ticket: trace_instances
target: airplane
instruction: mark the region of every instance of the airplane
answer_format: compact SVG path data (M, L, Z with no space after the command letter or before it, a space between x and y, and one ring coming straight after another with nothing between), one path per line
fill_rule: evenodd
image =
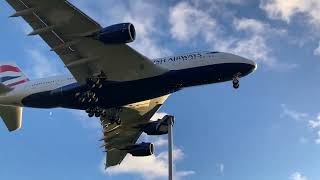
M148 156L154 153L153 144L147 143L135 144L143 132L149 135L160 135L168 133L168 115L156 121L150 121L151 117L158 111L170 95L185 88L208 84L231 81L235 89L239 88L239 79L257 70L257 65L254 61L230 53L209 51L182 54L163 58L151 59L136 51L127 44L134 41L136 37L136 33L134 25L130 23L122 23L103 27L69 2L64 0L6 0L8 4L12 6L15 11L10 17L22 17L33 29L29 36L39 35L61 59L71 74L34 80L30 80L14 62L0 62L0 115L9 131L14 131L22 127L22 107L41 108L63 108L86 111L89 117L97 117L101 122L103 134L102 140L102 146L107 154L106 168L120 164L128 153L134 156Z

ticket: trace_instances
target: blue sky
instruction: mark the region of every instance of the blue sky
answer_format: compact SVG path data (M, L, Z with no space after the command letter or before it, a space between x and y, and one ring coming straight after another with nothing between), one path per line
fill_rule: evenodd
M217 0L155 1L139 0L135 1L97 0L92 1L72 0L74 4L100 23L105 26L121 22L131 22L137 27L137 40L131 46L151 58L199 50L216 50L230 52L255 60L260 68L253 74L241 80L241 89L233 90L231 82L186 89L171 96L160 111L176 115L175 136L176 175L180 179L211 179L232 180L236 179L257 180L319 180L320 120L319 97L320 49L319 43L320 17L320 1L316 0L299 1L295 0L286 1L280 0ZM77 179L81 180L94 179L166 179L166 166L164 137L148 139L158 144L156 155L148 158L140 159L127 158L122 166L106 171L102 170L104 155L99 148L100 130L95 119L88 119L83 112L60 109L41 110L26 108L24 112L24 124L20 131L9 134L4 125L0 125L0 179ZM14 12L5 1L1 1L0 27L0 61L16 61L31 79L64 73L68 73L59 59L40 38L25 36L31 29L21 18L11 19L7 17Z

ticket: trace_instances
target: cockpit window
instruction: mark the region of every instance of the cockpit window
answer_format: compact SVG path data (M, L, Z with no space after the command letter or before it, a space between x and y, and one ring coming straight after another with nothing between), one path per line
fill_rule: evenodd
M218 51L215 51L211 52L206 53L208 54L213 54L220 53Z

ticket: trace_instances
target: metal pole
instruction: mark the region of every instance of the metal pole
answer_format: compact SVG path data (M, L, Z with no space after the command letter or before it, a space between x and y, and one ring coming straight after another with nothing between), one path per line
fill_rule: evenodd
M168 166L169 176L169 180L172 180L173 178L173 128L174 116L170 116L168 124Z

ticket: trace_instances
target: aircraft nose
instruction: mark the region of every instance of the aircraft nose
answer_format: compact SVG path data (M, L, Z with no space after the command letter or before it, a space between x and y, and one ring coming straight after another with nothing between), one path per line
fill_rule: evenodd
M242 61L247 64L250 65L250 70L251 68L250 73L255 71L258 67L257 63L255 61L247 59L242 57Z
M257 63L255 61L242 57L235 55L237 60L238 60L238 62L242 64L243 67L241 69L242 75L245 76L253 72L257 69Z
M244 57L239 56L234 54L228 53L223 53L223 56L227 58L224 59L228 59L233 62L237 63L242 64L243 68L242 66L243 71L246 71L245 75L246 74L248 74L255 71L257 68L257 63L254 61Z

